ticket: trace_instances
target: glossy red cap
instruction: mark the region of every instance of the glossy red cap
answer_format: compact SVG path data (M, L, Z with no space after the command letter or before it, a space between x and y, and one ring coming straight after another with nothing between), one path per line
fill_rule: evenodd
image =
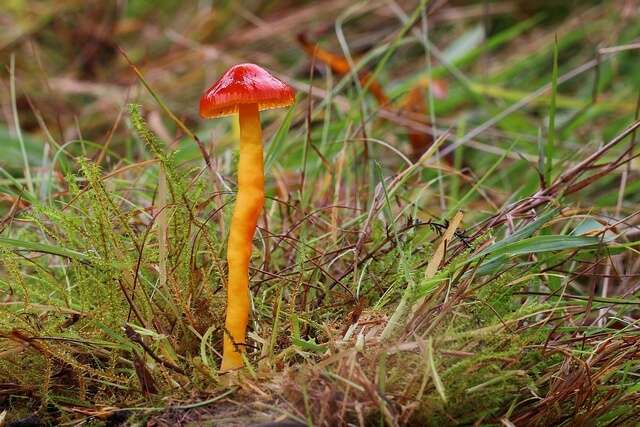
M294 101L294 92L291 87L262 68L254 64L247 63L233 66L210 88L204 93L200 100L200 115L204 118L214 118L233 114L238 112L238 105L243 104L258 104L259 110L263 110L290 106Z

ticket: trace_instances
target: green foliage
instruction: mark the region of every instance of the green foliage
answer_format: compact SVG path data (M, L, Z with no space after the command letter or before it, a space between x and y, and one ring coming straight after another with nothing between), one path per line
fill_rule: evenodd
M9 302L0 315L0 336L9 350L0 361L0 377L21 385L44 384L37 394L43 402L90 401L104 404L123 403L137 394L135 363L140 354L153 361L123 329L127 325L135 325L136 334L151 336L148 346L169 364L180 365L200 352L198 337L219 320L222 308L213 288L220 280L215 270L200 267L216 257L219 250L205 223L193 223L191 216L193 205L201 197L203 186L197 185L187 194L185 176L178 172L169 155L164 157L159 141L143 121L137 109L132 108L131 118L139 134L155 151L173 190L168 207L167 223L169 242L166 288L159 288L155 268L158 258L158 242L147 227L140 227L138 217L145 212L125 202L126 186L105 180L100 168L90 160L79 158L79 176L68 176L69 200L51 205L36 205L24 218L31 225L13 239L3 239L0 247L2 263L8 275L1 283L2 294ZM37 372L57 372L61 369L70 371L68 387L38 377ZM173 388L164 367L155 366L156 386ZM29 337L53 337L51 342L45 338L25 350ZM9 249L31 251L38 256L23 256ZM205 373L212 368L204 366Z

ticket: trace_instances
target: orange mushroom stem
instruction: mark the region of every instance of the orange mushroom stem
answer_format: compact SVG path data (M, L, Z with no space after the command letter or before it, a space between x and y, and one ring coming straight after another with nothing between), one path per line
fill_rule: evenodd
M291 105L294 100L293 89L257 65L251 64L241 64L230 68L200 99L200 113L202 117L211 118L238 113L240 129L240 150L238 170L238 188L228 240L227 253L228 271L227 302L221 371L229 371L243 367L243 353L246 342L246 333L250 310L249 279L249 266L252 249L252 242L258 219L264 203L264 180L262 136L259 111Z

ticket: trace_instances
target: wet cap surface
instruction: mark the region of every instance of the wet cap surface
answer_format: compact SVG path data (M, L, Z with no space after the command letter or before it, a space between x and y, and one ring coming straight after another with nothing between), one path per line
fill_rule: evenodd
M230 115L238 112L238 105L243 104L258 104L259 110L264 110L289 106L294 102L294 90L285 83L257 65L248 63L233 66L215 83L204 93L200 100L200 115L205 118L212 118Z

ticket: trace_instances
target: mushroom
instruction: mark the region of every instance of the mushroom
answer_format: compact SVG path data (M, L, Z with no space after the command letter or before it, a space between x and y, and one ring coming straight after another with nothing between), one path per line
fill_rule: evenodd
M249 277L248 270L256 224L264 203L264 187L263 152L259 111L289 106L294 103L294 92L289 86L259 66L252 64L240 64L232 67L212 86L203 95L200 100L200 115L204 118L215 118L239 113L240 137L237 195L227 244L228 278L227 303L221 372L238 369L243 366L243 357L250 306L249 295Z

